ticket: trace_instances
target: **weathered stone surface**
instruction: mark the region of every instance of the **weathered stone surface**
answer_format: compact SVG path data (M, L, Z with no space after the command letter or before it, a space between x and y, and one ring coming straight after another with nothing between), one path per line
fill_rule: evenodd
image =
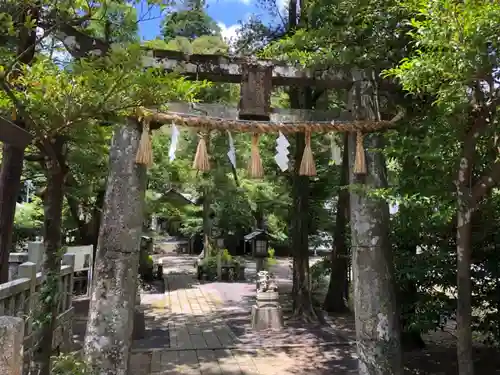
M271 329L272 330L281 330L283 327L283 314L281 306L277 305L267 305L263 306L253 305L252 308L251 324L253 330L258 331Z
M383 147L382 136L378 134L370 134L365 136L367 175L356 175L352 173L355 157L355 134L351 134L349 141L350 158L349 162L351 171L350 182L353 187L350 202L353 280L354 288L354 302L360 375L401 375L403 371L400 341L400 327L396 304L394 272L389 237L389 210L387 202L369 195L367 191L374 189L387 187L386 167L383 155L378 151ZM376 120L378 111L372 86L365 82L358 82L350 93L352 109L357 118Z
M283 312L279 302L279 296L278 292L272 289L265 291L258 290L257 295L257 301L256 305L252 306L251 321L251 326L253 330L258 331L271 329L272 330L282 330L284 326ZM261 279L261 283L260 287L264 289L263 281L267 288L269 280ZM269 278L267 271L263 271L268 276ZM264 274L259 275L264 277Z
M133 340L139 340L144 338L146 329L145 324L145 318L144 311L138 306L136 306L134 310L134 314L133 335Z
M272 67L272 86L312 86L328 88L349 88L352 83L346 74L341 69L317 70L312 70L277 61L236 56L229 56L198 54L187 55L177 51L155 50L146 50L143 60L143 65L147 67L161 67L168 71L176 71L194 79L205 79L216 82L225 82L240 83L243 72L242 65L249 64L262 67Z
M0 140L4 143L8 143L16 147L24 149L28 144L32 142L33 137L30 133L18 126L12 122L0 117Z
M144 166L136 164L135 159L141 134L138 124L132 121L115 129L110 152L110 172L108 180L97 254L87 330L84 348L84 354L97 375L125 375L127 371L128 357L131 343L136 292L140 238L142 230L144 199L146 184L146 171Z
M249 116L259 120L268 121L271 110L271 105L270 100L272 88L272 74L273 70L272 66L263 66L247 64L242 64L242 76L240 88L240 92L239 113L240 117L244 119Z
M0 374L5 375L21 375L23 364L23 350L24 328L24 323L23 319L9 316L0 316Z

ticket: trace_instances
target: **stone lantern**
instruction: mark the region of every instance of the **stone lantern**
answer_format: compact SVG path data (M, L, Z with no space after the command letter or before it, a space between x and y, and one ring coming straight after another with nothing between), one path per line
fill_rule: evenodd
M257 262L257 272L261 271L263 267L264 259L268 257L268 234L264 230L258 229L244 236L245 246L248 242L252 249L252 255L256 258Z

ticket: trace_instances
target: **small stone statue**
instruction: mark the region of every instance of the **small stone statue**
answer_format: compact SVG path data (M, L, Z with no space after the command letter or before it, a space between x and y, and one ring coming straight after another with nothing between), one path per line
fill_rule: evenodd
M274 276L267 271L261 271L258 273L257 290L259 293L268 292L277 292L278 288L277 283Z

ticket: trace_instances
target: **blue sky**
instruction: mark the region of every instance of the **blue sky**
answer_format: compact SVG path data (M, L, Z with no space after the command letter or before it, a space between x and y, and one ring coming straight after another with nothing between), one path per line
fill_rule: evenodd
M234 35L238 28L238 23L247 19L250 15L255 14L269 22L271 21L264 11L257 6L254 0L208 0L207 3L208 4L207 13L218 23L222 30L225 37L230 37ZM148 12L148 7L145 0L143 0L143 4L137 6L139 18L142 20L139 25L141 37L145 40L153 39L160 34L160 25L163 17L159 8L155 8ZM278 4L282 4L282 0L277 0Z

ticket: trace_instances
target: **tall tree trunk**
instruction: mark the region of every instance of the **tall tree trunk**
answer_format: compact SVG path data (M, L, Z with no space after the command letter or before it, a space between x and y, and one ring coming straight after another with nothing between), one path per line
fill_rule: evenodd
M12 247L12 233L17 199L20 189L24 155L24 149L20 149L12 145L4 144L2 151L2 161L0 173L0 283L8 282L8 260L10 251ZM19 21L22 28L19 32L19 38L17 46L17 56L19 56L19 62L23 64L30 64L34 56L35 50L36 32L35 28L29 29L24 27L24 23L28 16L36 23L39 15L38 8L34 7L25 7ZM25 122L21 119L15 122L18 127L25 128Z
M126 124L115 129L110 152L110 167L98 247L87 329L84 348L84 357L91 366L95 374L104 375L126 375L133 328L133 320L136 297L139 251L144 213L144 202L147 174L144 166L136 164L135 159L141 135L141 127L136 122L130 121Z
M349 160L348 133L344 134L342 167L339 188L340 186L336 216L336 224L333 243L334 247L331 256L331 272L328 290L324 302L324 309L329 312L342 313L348 311L347 301L348 297L346 293L348 281L348 260L347 258L348 254L346 232L346 227L349 221L349 201L350 197L347 189L349 181Z
M457 352L459 375L474 375L473 358L472 320L471 276L472 238L472 224L471 219L473 210L470 206L470 180L472 168L472 160L466 156L461 160L458 178L458 197L457 220L457 287L458 291L457 300Z
M299 172L302 158L305 147L305 133L295 133L295 145L294 168L292 179L292 203L290 233L291 231L291 245L293 257L293 303L294 317L308 321L322 321L323 317L317 314L313 306L311 287L311 280L309 264L309 204L310 188L308 176L301 176ZM309 87L302 90L295 88L291 88L289 92L290 100L290 104L293 109L312 109L314 103L312 101L312 91ZM294 0L290 0L290 7L296 7L297 5ZM294 23L290 21L290 27L294 28ZM294 12L292 8L290 15Z
M317 320L317 316L313 308L311 290L311 283L309 265L309 255L308 242L309 230L308 226L309 218L309 177L299 175L300 164L305 144L305 135L301 133L295 134L296 152L292 192L292 212L291 231L292 249L294 260L294 265L293 269L295 286L295 292L293 304L294 314L295 318L302 318L306 320Z
M59 288L61 260L62 256L61 249L61 237L62 211L64 196L64 173L60 166L60 162L65 157L64 146L65 140L61 137L56 137L51 146L58 160L49 159L46 164L47 166L47 187L44 202L44 236L45 258L43 266L43 271L45 278L42 288L40 301L41 305L41 318L42 322L40 344L40 350L36 361L39 368L39 375L50 375L51 369L52 344L59 303L60 292Z
M210 216L211 214L211 198L210 189L209 185L204 187L203 204L203 213L202 211L203 219L203 257L205 258L210 255L211 241L211 237L212 221Z
M387 202L371 196L365 191L387 187L386 167L383 155L375 150L383 148L383 137L378 134L367 134L365 138L367 175L356 175L351 172L350 183L357 187L351 191L350 207L351 217L351 233L355 321L360 375L403 375L403 370L400 337L400 325L396 302L396 291L393 262L389 240L389 208ZM380 118L377 102L377 95L373 85L366 81L357 80L349 95L355 116L359 119L376 120ZM349 134L350 170L354 168L356 144L356 134Z

